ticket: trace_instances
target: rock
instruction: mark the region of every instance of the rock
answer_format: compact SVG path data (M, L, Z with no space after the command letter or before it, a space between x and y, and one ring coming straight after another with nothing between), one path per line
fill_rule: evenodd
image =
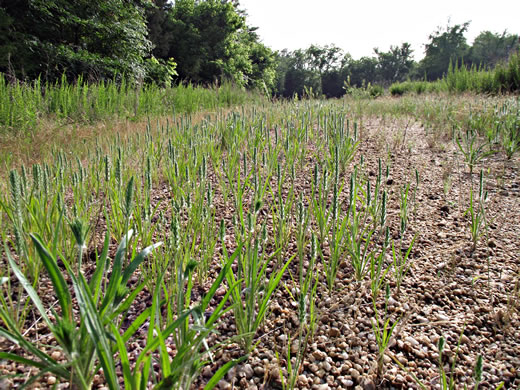
M406 342L411 345L414 346L418 346L419 344L419 342L417 340L410 336L409 336L405 338L405 342Z
M334 327L329 330L329 336L332 337L339 337L341 334L340 330L338 328Z
M205 366L202 370L201 374L202 374L203 377L208 378L212 377L213 373L213 372L210 366Z
M312 355L316 360L323 360L325 359L327 355L323 352L319 350L317 350L313 352Z
M55 351L51 353L51 358L55 360L59 360L61 357L61 352L57 351Z
M256 376L260 376L260 377L264 376L265 372L265 370L263 366L255 366L254 369L254 373Z
M9 380L7 378L4 378L0 379L0 390L8 390L13 388L13 383Z
M354 386L354 382L352 380L348 379L343 379L341 382L344 387L350 387Z
M297 339L293 341L291 345L291 353L292 355L296 355L298 352L300 347L299 344L299 339L298 341Z
M375 390L376 388L376 387L372 379L368 378L365 378L362 385L364 390Z
M332 367L330 363L328 361L324 361L321 365L324 370L328 372L330 371Z
M359 371L353 368L350 370L350 374L355 381L358 382L360 375Z
M309 365L309 370L314 373L317 373L319 369L318 365L314 363L313 363Z
M251 365L249 364L245 364L242 369L241 372L241 374L245 376L246 379L250 379L253 377L254 373L254 372Z
M436 313L435 316L437 320L442 321L447 321L445 322L449 321L449 317L441 313Z
M446 267L447 263L445 262L441 262L437 264L435 268L436 268L437 271L443 270Z
M397 374L395 378L394 379L394 383L398 384L402 384L405 383L405 379L404 378L401 374Z
M315 385L314 384L313 389L320 390L328 390L331 388L327 385L329 384L318 384L320 385Z
M308 385L308 380L306 376L302 374L298 376L298 385L301 387L307 387Z
M53 376L49 376L47 380L47 384L49 385L53 385L56 384L57 378Z
M227 380L221 379L218 384L219 388L219 389L224 390L231 390L232 388L231 384L226 381Z

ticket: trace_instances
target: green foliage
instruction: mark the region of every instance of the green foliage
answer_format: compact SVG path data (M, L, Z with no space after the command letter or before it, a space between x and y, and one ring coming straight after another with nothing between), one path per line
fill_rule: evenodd
M103 81L93 84L86 83L80 76L75 83L69 83L64 76L59 83L42 82L38 79L31 83L9 83L6 75L0 74L0 128L9 131L21 132L38 128L40 121L52 117L58 121L93 122L103 119L116 118L140 118L146 116L166 115L174 112L181 113L185 112L189 113L202 109L214 109L220 107L227 107L261 99L261 97L237 88L228 83L208 88L197 87L191 84L181 84L171 87L162 88L155 83L147 84L140 88L125 82ZM160 74L157 78L168 84L175 69L173 61L165 68L161 66L155 68ZM154 67L153 60L149 60Z
M482 31L475 39L470 49L468 61L469 59L472 64L486 68L492 68L499 64L499 63L506 62L511 54L515 52L518 48L519 36L515 34L508 34L506 30L502 34L494 33L487 31Z
M420 81L407 81L400 83L395 83L390 86L390 93L395 96L399 96L410 93L437 92L463 93L470 92L481 94L494 94L514 92L520 91L520 51L510 56L508 63L499 63L495 69L490 70L474 65L468 67L462 60L449 63L446 73L441 79L432 82Z
M44 351L40 350L37 344L25 338L22 331L5 310L0 307L0 316L6 327L0 327L0 334L11 342L19 345L36 360L9 353L0 353L1 358L23 363L40 369L39 375L31 377L30 384L48 371L66 381L70 381L80 389L90 389L95 374L101 366L108 385L111 389L119 389L112 350L113 345L107 332L111 325L120 326L130 306L145 285L135 286L131 293L127 287L128 281L138 266L158 244L145 249L133 258L128 267L123 269L123 258L128 241L133 233L129 232L122 241L115 256L111 274L105 289L102 281L106 270L109 240L109 234L106 235L104 247L101 257L97 258L97 269L88 284L82 272L74 272L71 264L61 256L61 260L73 285L75 296L80 310L79 319L75 318L72 303L72 296L62 273L57 264L57 259L50 249L42 243L42 238L35 234L30 236L52 283L61 311L60 316L53 311L54 321L47 314L47 310L37 292L24 276L7 247L6 252L10 267L30 298L59 345L59 349L67 362L62 365ZM71 226L77 240L78 260L82 258L86 231L81 222L75 221ZM128 340L143 322L142 316L139 316L124 335ZM76 330L76 321L80 322Z
M469 21L460 25L457 24L453 26L448 25L444 28L440 27L429 36L429 42L425 46L425 56L419 65L419 74L425 74L428 80L435 80L441 78L445 75L450 63L459 63L467 55L469 47L466 42L464 35L469 26Z
M147 33L143 7L135 2L122 2L113 0L77 1L73 2L61 0L44 1L39 0L28 2L7 2L1 11L7 18L7 35L12 42L10 46L2 48L0 62L0 71L10 73L20 78L28 78L33 79L42 74L46 80L57 80L65 72L71 80L81 75L90 78L99 79L113 78L116 74L125 75L136 81L145 77L143 58L149 54L151 47L150 41L146 37Z
M409 43L403 43L401 47L395 46L390 46L390 50L387 52L381 52L378 48L374 49L378 61L379 75L381 81L389 84L405 80L412 68L414 63L412 55L413 51Z
M210 84L217 81L231 80L240 86L256 88L270 93L274 84L275 66L273 52L261 43L255 29L247 26L245 14L232 2L212 0L201 1L189 0L180 0L172 5L162 2L148 12L148 22L152 40L156 45L153 55L164 60L172 56L178 64L177 70L179 79L199 83Z

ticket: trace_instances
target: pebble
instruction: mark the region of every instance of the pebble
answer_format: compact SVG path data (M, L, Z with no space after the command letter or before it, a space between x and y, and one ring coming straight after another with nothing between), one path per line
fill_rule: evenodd
M445 315L440 313L436 313L435 316L437 320L442 321L449 321L449 317Z
M202 374L203 377L208 378L212 377L213 373L213 372L210 366L205 366L202 370L201 374Z
M219 389L224 390L228 390L232 389L232 385L225 380L223 379L219 381L218 386L219 384Z
M360 375L359 371L353 368L350 370L350 374L355 381L359 381L358 380L360 376Z
M7 390L12 388L13 384L11 381L5 378L1 378L3 379L0 379L0 390Z
M56 377L52 376L49 376L47 380L47 384L49 385L53 385L55 384L57 380Z
M332 368L330 363L326 361L324 361L321 365L321 366L325 371L329 372L331 369Z
M309 370L314 373L317 373L319 369L318 365L314 363L313 363L309 365Z
M313 389L318 390L328 390L331 388L327 385L329 384L317 384L319 385L315 385L314 384Z
M317 350L312 353L313 357L317 360L323 360L325 359L327 355L323 352L319 350Z
M397 374L394 380L395 383L398 384L403 384L405 381L404 377L400 374Z
M298 380L298 385L302 387L304 387L308 386L308 380L306 376L302 374L303 375L299 375Z
M51 358L55 360L59 360L61 357L61 352L57 351L53 351L51 355Z
M251 365L249 364L245 364L242 369L241 372L241 374L245 376L246 379L250 379L253 377L254 373L254 372Z
M418 346L419 344L419 342L417 340L410 336L409 336L405 338L405 342L406 342L412 345L413 346Z
M442 262L438 264L437 264L435 268L436 268L437 271L441 270L445 268L447 264L446 262Z

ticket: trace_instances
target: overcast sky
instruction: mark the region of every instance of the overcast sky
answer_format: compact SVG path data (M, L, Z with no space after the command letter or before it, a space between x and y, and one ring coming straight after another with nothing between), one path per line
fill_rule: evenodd
M259 27L258 33L265 44L275 50L306 48L312 44L335 44L357 59L363 56L372 56L375 46L386 52L391 45L400 45L404 42L411 43L417 61L424 56L424 44L428 42L428 36L439 26L446 26L449 18L452 25L471 21L466 37L469 44L483 30L502 33L506 28L509 33L520 34L520 0L475 0L471 1L447 0L427 1L417 0L358 0L354 1L342 0L240 0L241 7L248 12L248 25Z

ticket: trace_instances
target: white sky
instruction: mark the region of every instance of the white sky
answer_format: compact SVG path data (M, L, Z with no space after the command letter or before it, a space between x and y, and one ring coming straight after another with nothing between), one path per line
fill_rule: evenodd
M468 31L465 35L470 45L481 31L488 30L501 33L506 29L509 33L520 34L520 0L439 0L433 1L415 0L355 0L240 0L241 8L246 10L248 15L248 25L259 27L257 32L265 44L275 50L306 48L312 44L334 44L358 59L363 56L372 56L374 46L385 52L392 45L400 45L404 42L411 43L417 61L424 56L424 44L428 42L428 36L440 26L446 26L449 17L452 25L471 21Z

